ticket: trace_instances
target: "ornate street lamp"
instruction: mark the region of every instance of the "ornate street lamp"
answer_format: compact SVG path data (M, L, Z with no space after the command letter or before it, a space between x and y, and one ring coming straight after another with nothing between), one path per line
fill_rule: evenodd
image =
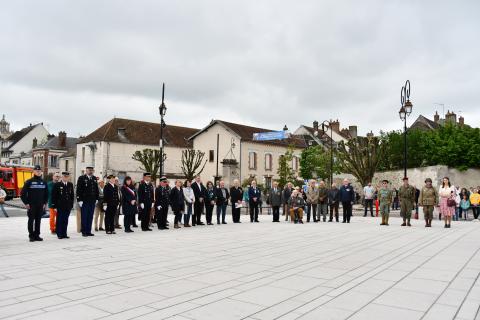
M165 84L166 83L163 83L162 90L162 101L160 106L159 107L159 112L161 121L160 132L160 175L160 179L163 175L164 162L163 159L164 159L163 154L164 143L163 138L163 130L166 125L164 121L164 117L167 109L164 102Z
M401 107L399 111L399 115L400 119L404 122L404 177L407 177L407 127L406 122L408 118L412 112L413 105L409 99L410 95L410 82L408 79L405 84L401 89Z

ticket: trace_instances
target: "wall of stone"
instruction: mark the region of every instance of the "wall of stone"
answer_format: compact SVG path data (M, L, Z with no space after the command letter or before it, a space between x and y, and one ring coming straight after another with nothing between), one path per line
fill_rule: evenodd
M462 187L475 187L480 186L480 169L469 169L465 171L460 171L456 169L445 166L430 166L426 167L408 169L407 173L411 184L417 187L423 186L426 178L431 178L434 186L439 187L444 176L449 177L452 184ZM373 181L373 185L379 185L382 179L389 180L393 187L398 187L402 184L403 170L397 170L393 171L377 172L374 177ZM340 174L333 177L339 184L343 178L348 178L353 184L356 189L361 190L363 189L352 175L348 174Z

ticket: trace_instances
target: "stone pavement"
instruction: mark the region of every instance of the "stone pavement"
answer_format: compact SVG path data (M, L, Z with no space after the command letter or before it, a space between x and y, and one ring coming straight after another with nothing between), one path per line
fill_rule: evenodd
M444 229L440 221L434 221L434 228L424 229L422 221L415 221L412 228L401 228L399 219L392 218L390 227L379 227L378 219L354 217L352 224L326 223L295 225L285 222L273 224L268 216L263 216L259 224L252 224L242 215L243 223L163 231L124 233L108 236L102 233L85 239L72 232L70 240L58 240L47 232L47 219L43 219L44 242L28 243L26 233L26 218L0 219L0 319L173 319L378 319L479 319L480 293L480 222L454 222L452 229ZM75 227L72 216L70 230Z

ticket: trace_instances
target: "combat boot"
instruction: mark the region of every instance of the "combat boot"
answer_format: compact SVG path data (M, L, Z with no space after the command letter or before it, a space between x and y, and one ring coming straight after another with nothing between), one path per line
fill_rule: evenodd
M385 225L385 218L382 214L382 221L380 225Z
M403 219L403 224L402 222L401 226L406 226L406 221L407 220Z
M407 226L410 227L411 227L410 219L408 219L407 222Z

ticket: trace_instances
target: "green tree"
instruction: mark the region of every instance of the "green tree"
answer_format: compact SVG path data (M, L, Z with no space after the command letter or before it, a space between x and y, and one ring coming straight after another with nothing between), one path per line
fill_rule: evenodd
M291 169L291 164L293 157L293 150L294 150L292 146L289 146L285 154L279 157L279 166L277 170L277 174L279 175L278 183L281 188L282 188L289 182L293 182L296 180L294 174L292 167Z
M206 164L207 160L203 161L206 153L199 150L191 149L187 149L182 151L181 165L181 169L187 180L192 180L197 175L202 173Z
M404 164L404 136L402 131L392 131L387 133L381 132L381 140L385 147L385 152L379 164L379 170L395 170L403 168ZM407 167L412 168L424 165L423 140L425 137L425 131L417 129L409 129L407 132Z
M347 142L341 141L338 145L337 157L339 161L339 165L342 171L346 173L349 173L356 177L358 181L361 185L365 185L369 182L371 182L373 177L379 166L380 160L384 155L385 145L380 138L376 137L367 138L365 137L358 137L348 140Z
M137 161L141 163L140 170L150 172L152 176L152 181L156 182L160 168L161 161L160 160L160 150L156 149L148 149L148 148L141 151L137 151L133 154L132 159ZM165 162L167 158L165 151L163 154L163 162Z
M306 148L302 151L300 159L300 171L302 178L306 179L319 178L325 179L330 177L330 173L331 157L330 150L326 150L321 146L317 145ZM338 171L335 162L333 167L334 173Z

